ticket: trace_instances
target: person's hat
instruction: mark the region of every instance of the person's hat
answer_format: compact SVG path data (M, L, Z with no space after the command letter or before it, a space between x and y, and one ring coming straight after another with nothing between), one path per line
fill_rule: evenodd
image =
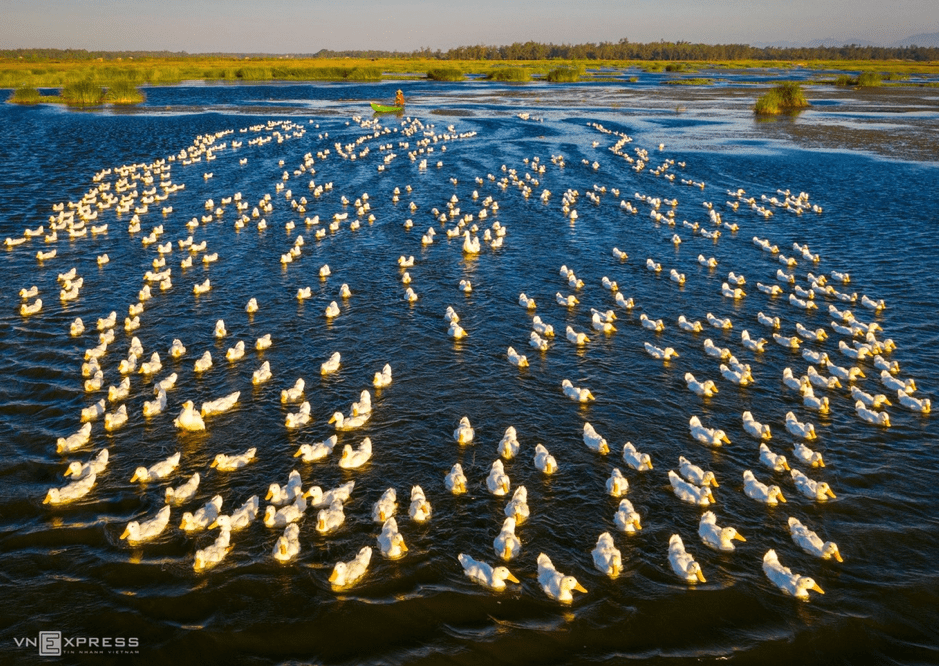
M395 91L398 93L402 93L402 90L398 89L400 90Z

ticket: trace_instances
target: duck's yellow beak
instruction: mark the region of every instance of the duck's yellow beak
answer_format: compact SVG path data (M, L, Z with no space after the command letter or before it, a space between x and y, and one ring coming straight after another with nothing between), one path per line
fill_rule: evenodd
M137 472L136 471L130 480L131 483L137 481L139 477Z
M287 547L286 543L282 541L280 544L280 554L282 555L286 555L287 553Z
M379 511L379 520L380 522L384 522L387 518L385 512L383 511Z
M587 590L578 582L576 582L573 588L573 589L583 593L587 593Z
M300 457L302 454L302 449L298 449L296 453L294 454L293 458Z
M334 568L334 570L329 577L329 582L334 583L335 583L338 578L338 574L336 570Z
M266 501L269 501L273 496L273 491L269 490L265 498Z
M836 497L832 490L829 487L825 492L827 496L831 497L829 498L834 498Z
M503 493L508 493L510 486L509 482L507 481L503 481L502 486Z
M215 468L217 467L219 463L217 459L216 459L211 463L210 468Z
M402 538L399 544L402 551L406 552L409 550Z
M336 420L336 416L334 415L329 419L328 424L331 424L335 422Z
M710 480L710 485L715 488L718 488L719 486L718 481L717 483L716 478L712 477Z
M121 536L120 537L121 540L126 539L130 534L130 532L129 528L125 528L125 529Z
M653 464L652 466L651 460L647 463L649 470L652 470L653 468Z
M833 553L833 557L840 563L843 562L843 558L837 550Z
M821 467L825 467L824 461L820 458L819 459L817 462L818 466Z
M819 587L817 583L816 583L809 589L811 589L821 594L825 594L825 592Z
M212 522L208 527L209 530L214 529L218 526L218 521L216 520Z
M740 534L738 533L733 536L733 539L738 540L742 542L746 542L746 539Z
M788 462L783 462L783 466L786 471L791 471Z
M705 583L707 582L703 574L699 569L696 573L697 580L700 582Z
M642 530L642 527L640 522L637 518L636 520L632 521L632 523L636 530Z
M787 501L784 496L780 493L777 496L779 501L784 502L782 503L787 503Z
M506 578L508 580L515 583L520 583L519 579L517 579L514 575L509 572Z
M503 560L509 560L511 557L511 549L507 542L506 544L502 555Z

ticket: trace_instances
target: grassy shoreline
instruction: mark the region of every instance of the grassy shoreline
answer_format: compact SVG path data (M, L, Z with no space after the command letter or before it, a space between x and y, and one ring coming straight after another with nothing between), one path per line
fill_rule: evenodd
M783 61L741 60L707 62L542 60L503 61L491 60L442 60L431 58L372 58L300 59L264 58L243 59L195 56L184 58L151 58L136 60L59 61L29 61L0 59L0 88L23 90L8 101L15 103L126 104L139 104L144 100L140 86L176 85L186 81L202 81L208 83L417 80L471 81L488 80L523 83L529 81L574 82L608 81L620 77L633 81L630 75L641 72L699 73L704 70L739 71L794 70L852 72L857 78L848 81L882 80L892 86L931 87L936 83L910 79L911 75L939 76L939 62L883 61ZM70 94L65 90L82 84L107 90L95 101L94 93ZM26 89L57 88L62 90L61 96L25 95ZM692 78L670 80L671 85L707 85L708 77Z

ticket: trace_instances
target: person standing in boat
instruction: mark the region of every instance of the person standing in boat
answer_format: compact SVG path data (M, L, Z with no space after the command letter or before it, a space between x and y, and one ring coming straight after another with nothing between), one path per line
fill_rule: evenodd
M394 106L401 107L405 107L405 100L402 89L398 89L396 93L395 101L394 102Z

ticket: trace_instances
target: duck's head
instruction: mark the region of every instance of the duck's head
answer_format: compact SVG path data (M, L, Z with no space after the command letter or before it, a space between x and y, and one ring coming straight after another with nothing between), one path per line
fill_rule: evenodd
M807 590L812 590L820 594L826 594L811 577L801 576L796 583L797 594L794 596L808 598Z
M708 471L704 473L703 480L705 486L720 487L713 472Z
M832 490L827 482L821 482L817 484L817 493L820 498L834 498L836 497Z
M80 474L82 469L82 464L76 461L69 464L68 468L64 474L65 477L72 476L76 476Z
M147 482L149 479L149 474L146 468L142 467L138 467L129 482L141 481L139 482Z
M707 582L704 576L700 566L697 562L692 562L688 567L686 571L688 577L695 576L698 582L705 583Z
M833 542L826 542L823 547L822 552L822 557L826 559L833 557L835 559L836 559L839 563L844 561L841 555L837 545Z
M330 424L335 422L338 426L342 426L344 419L342 412L334 412L334 413L327 423L331 423Z
M746 540L742 535L738 533L736 529L732 527L727 527L722 529L721 533L721 537L722 541L727 542L731 540L737 540L742 542L746 542Z
M391 543L403 552L407 552L408 550L402 535L399 533L394 536Z
M266 507L264 517L264 521L266 524L272 522L276 513L276 509L270 505Z
M329 582L336 586L340 586L344 584L346 576L346 564L343 562L337 562L329 578Z
M280 486L276 483L272 483L269 487L268 492L264 500L270 501L274 496L280 496L281 492Z
M770 486L768 495L770 500L775 499L784 503L787 503L787 501L783 495L779 486L774 485Z
M654 468L652 464L650 454L645 453L640 456L640 462L642 466L646 466L650 470Z
M216 527L220 528L224 531L226 530L231 531L231 517L226 515L219 515L208 527L208 529L215 529Z
M210 468L215 468L227 461L228 456L224 454L218 454L210 465Z
M572 576L564 576L561 581L560 586L562 590L566 590L568 591L575 590L583 593L587 593L587 590Z
M508 580L514 583L520 583L519 579L516 578L507 568L503 566L498 566L493 571L493 581L501 581Z

